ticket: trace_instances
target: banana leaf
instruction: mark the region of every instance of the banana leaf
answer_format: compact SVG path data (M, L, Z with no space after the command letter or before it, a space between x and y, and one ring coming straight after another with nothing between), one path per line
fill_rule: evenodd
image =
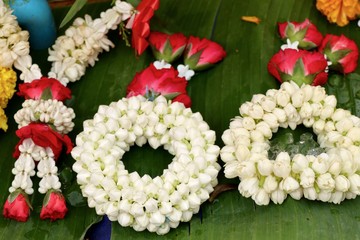
M267 73L266 67L269 60L279 49L282 44L277 32L277 22L292 21L302 21L308 17L322 33L343 34L360 44L360 31L355 22L341 28L329 23L315 8L315 1L277 0L196 0L162 0L159 8L151 22L151 29L169 32L181 32L188 35L208 38L221 44L227 52L227 58L213 68L196 74L188 84L188 92L192 99L192 110L201 113L212 129L216 131L218 145L223 146L221 139L222 132L227 129L231 118L239 115L239 106L244 102L251 99L253 94L263 93L270 88L279 88L279 83ZM360 214L360 198L345 201L340 205L311 201L304 199L297 201L289 198L281 205L256 206L252 200L242 197L237 190L223 192L212 201L203 204L199 213L193 216L190 222L181 224L177 229L173 229L162 239L336 239L360 239ZM116 101L125 96L126 87L136 73L146 67L154 60L149 50L139 57L135 57L134 50L126 46L114 30L109 36L116 46L111 52L102 54L95 67L88 69L85 76L78 82L69 84L74 98L66 104L76 111L75 127L70 136L74 141L76 134L82 131L82 121L93 117L99 105ZM60 166L64 189L70 211L64 220L53 222L39 220L39 214L43 196L36 192L31 199L34 209L28 222L20 223L0 217L0 239L81 239L91 224L100 220L93 209L89 209L80 195L71 166L73 162L70 156L63 155ZM6 110L9 117L9 130L0 134L0 174L2 178L0 185L0 197L1 205L5 202L13 176L11 172L14 161L11 155L17 140L15 135L16 125L11 116L21 107L22 99L14 96ZM160 175L171 161L171 155L162 149L153 150L149 147L132 147L131 151L125 154L123 161L129 171L137 171L141 174ZM360 69L356 73L346 76L332 76L325 87L329 94L335 94L338 98L338 107L349 109L354 114L360 117ZM111 239L158 239L157 234L146 232L136 232L131 228L123 228L116 222L112 222ZM76 16L83 16L85 12L96 18L101 11L109 7L110 3L87 4ZM47 51L39 51L31 53L45 74L49 66L46 62ZM55 18L58 25L69 9L54 9ZM257 16L262 20L258 25L240 20L242 16ZM226 179L221 171L218 183L225 184L239 184L239 179Z

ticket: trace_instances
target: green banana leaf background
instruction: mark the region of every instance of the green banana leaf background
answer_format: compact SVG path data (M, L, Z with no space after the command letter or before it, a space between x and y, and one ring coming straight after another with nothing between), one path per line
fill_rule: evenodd
M194 112L200 112L217 135L217 145L223 146L221 139L222 132L227 129L231 118L238 115L239 106L244 102L251 99L253 94L263 93L270 88L279 88L279 83L267 73L267 62L279 49L282 44L277 32L277 22L289 21L302 21L308 17L322 33L343 34L360 44L360 30L355 21L342 28L328 22L315 8L315 1L279 0L163 0L151 23L151 29L169 32L178 32L203 38L208 38L221 44L227 52L227 58L213 68L196 74L188 84L188 92L192 99L192 108ZM199 213L193 216L190 222L181 224L177 229L172 229L167 235L160 237L153 233L145 232L136 232L131 228L123 228L116 222L112 223L111 239L360 239L360 198L345 201L340 205L330 204L302 199L297 201L288 197L282 205L257 206L251 199L246 199L235 189L216 196L214 201L204 203ZM69 84L73 97L67 104L76 111L75 127L70 136L74 141L77 134L82 131L82 121L93 117L99 105L116 101L125 96L126 88L136 73L149 65L154 59L149 49L142 56L136 57L132 48L127 47L114 30L109 36L116 46L111 52L102 54L95 67L88 69L85 76L78 82ZM29 198L34 208L27 223L20 223L0 217L0 239L82 239L86 231L92 224L101 220L102 216L97 216L94 209L89 209L77 186L75 174L71 170L72 160L71 156L62 155L59 163L60 175L63 185L63 192L67 199L69 211L64 220L53 222L40 220L39 216L42 202L44 196L36 192L37 184L35 176L35 193ZM15 161L12 157L13 150L18 140L15 134L17 127L12 117L21 107L22 99L16 96L10 102L6 111L9 118L9 128L6 133L0 132L0 204L4 205L13 176L11 170ZM126 153L123 160L128 171L137 171L141 174L160 175L171 161L171 155L162 149L154 150L149 147L132 147L130 152ZM338 107L349 109L360 117L360 68L355 73L347 76L332 75L326 85L327 92L338 96ZM101 12L111 6L109 1L104 3L88 4L76 15L81 17L86 13L97 18ZM32 51L33 60L38 63L44 75L51 66L46 61L47 55L46 51ZM58 25L67 13L68 8L54 10L54 16ZM262 20L258 25L241 20L241 16L257 16ZM239 179L225 179L221 171L218 183L225 184L239 184ZM65 30L58 30L60 34Z

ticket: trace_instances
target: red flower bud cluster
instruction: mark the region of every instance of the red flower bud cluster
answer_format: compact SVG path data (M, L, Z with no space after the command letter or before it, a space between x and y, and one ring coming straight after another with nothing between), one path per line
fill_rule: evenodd
M190 67L190 69L197 71L206 69L221 61L226 55L226 53L222 46L217 43L207 39L201 39L197 37L191 36L189 38L185 37L182 33L168 34L159 32L152 32L149 38L149 42L153 52L156 59L160 60L164 60L169 63L174 61L184 54L184 63Z
M314 24L307 19L302 23L292 22L279 23L279 33L283 41L293 43L297 43L300 50L288 49L281 50L272 57L268 64L268 72L281 82L288 81L294 81L299 85L303 84L322 85L327 82L328 75L328 71L336 71L345 74L353 72L357 68L358 54L358 48L354 41L349 39L343 35L339 36L328 34L323 37Z

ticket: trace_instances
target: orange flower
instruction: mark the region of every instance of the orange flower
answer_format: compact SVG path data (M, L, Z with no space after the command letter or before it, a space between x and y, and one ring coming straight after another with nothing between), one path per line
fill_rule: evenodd
M316 5L317 9L323 14L327 16L328 21L332 23L335 23L340 26L344 26L348 24L350 19L351 20L352 20L356 18L360 13L360 4L358 0L317 0Z

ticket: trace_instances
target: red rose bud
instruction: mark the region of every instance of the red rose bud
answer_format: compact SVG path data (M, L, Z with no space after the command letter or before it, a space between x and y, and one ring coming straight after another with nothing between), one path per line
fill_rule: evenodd
M46 194L40 214L40 218L43 219L49 219L52 221L54 221L58 219L63 219L65 216L68 210L66 206L66 202L65 199L61 193L56 191L51 191Z
M142 0L136 9L137 12L134 19L132 27L132 45L136 52L136 54L141 55L149 45L147 39L150 33L150 25L149 23L154 14L154 11L158 9L160 2L159 0Z
M207 39L201 39L197 37L190 36L186 47L184 61L185 65L189 65L190 69L197 71L206 69L210 67L216 63L222 60L226 55L226 53L222 46L214 42Z
M160 60L164 60L169 63L173 62L174 61L179 57L181 56L186 46L187 42L187 38L181 33L177 33L169 35L169 34L158 32L152 32L149 37L149 42L154 55L156 59Z
M73 145L70 138L66 135L63 135L55 131L50 127L46 124L40 123L30 123L30 124L21 128L16 131L16 135L21 139L15 148L14 158L18 158L20 155L19 147L26 138L31 138L36 145L46 148L46 147L50 147L54 154L56 160L59 156L62 150L63 146L66 146L67 150L66 152L69 153L71 152Z
M315 52L311 52L303 50L285 49L286 50L281 50L273 56L270 60L268 64L268 72L281 82L288 81L294 81L300 86L303 84L320 85L324 85L327 81L327 74L325 71L327 67L327 61L322 53Z
M152 64L150 66L139 73L137 73L132 81L127 88L127 97L142 95L150 99L152 99L159 95L162 95L174 101L178 101L184 103L185 107L190 107L191 103L190 99L186 91L187 82L184 78L178 77L178 71L172 67L168 68L158 69Z
M30 209L31 207L29 201L28 201L26 193L25 193L21 191L16 191L12 193L11 193L7 199L4 205L3 212L3 216L6 218L14 219L14 220L22 222L26 222L30 214Z
M338 71L346 74L352 72L356 69L357 65L358 57L359 53L358 52L358 48L355 42L349 39L343 35L339 36L327 34L318 50L322 53L325 54L328 60L331 61L331 65L328 67L332 70Z
M300 23L296 22L289 22L279 23L278 25L280 36L285 43L287 38L288 39L292 42L298 41L299 43L299 48L305 49L307 50L318 47L321 43L323 38L322 34L318 31L317 27L313 24L307 19L305 21Z
M23 97L26 99L55 99L60 101L64 101L66 99L70 99L71 97L71 93L70 89L61 84L57 79L51 78L42 77L41 79L38 79L28 83L19 84L19 90L18 95Z

